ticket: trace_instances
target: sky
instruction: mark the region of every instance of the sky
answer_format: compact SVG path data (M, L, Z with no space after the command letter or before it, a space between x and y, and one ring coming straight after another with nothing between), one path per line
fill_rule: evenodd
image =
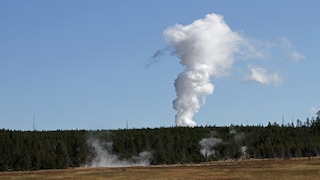
M173 52L174 48L170 48L164 36L165 30L178 24L186 26L211 14L220 15L229 28L245 39L248 44L245 54L234 55L233 63L223 76L210 75L210 82L215 86L212 94L207 95L205 101L193 118L197 126L214 125L218 126L241 125L266 125L270 122L285 124L314 117L320 108L320 85L317 79L320 75L319 37L320 27L319 21L320 13L318 9L320 2L315 0L305 1L221 1L217 0L207 1L149 1L145 0L131 1L127 0L109 1L58 0L54 1L35 0L31 1L17 1L2 0L0 7L0 129L31 130L35 127L38 130L75 129L102 129L147 128L168 127L175 126L175 116L177 112L173 107L173 100L177 98L174 83L177 76L187 68L180 64L179 56Z

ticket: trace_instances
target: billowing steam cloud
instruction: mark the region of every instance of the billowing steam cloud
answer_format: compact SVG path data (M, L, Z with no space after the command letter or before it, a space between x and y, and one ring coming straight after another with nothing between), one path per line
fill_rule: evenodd
M295 49L288 38L280 38L278 43L267 43L257 40L243 37L238 33L231 30L225 22L221 15L213 14L207 14L204 19L199 19L186 26L180 24L167 28L164 32L164 37L168 45L166 48L158 50L150 58L146 68L160 60L156 59L169 51L180 59L180 64L185 67L185 70L179 74L174 84L177 97L173 102L173 106L177 113L175 117L177 126L196 126L196 122L192 119L198 111L201 105L205 104L206 97L214 92L214 86L209 79L213 76L217 77L226 75L228 71L233 64L235 55L240 59L246 60L253 58L264 58L269 57L265 54L273 49L279 50L285 53L287 57L295 62L302 60L306 57ZM249 65L250 75L246 75L243 79L257 82L266 85L278 85L284 81L278 72L271 73L264 68L259 66Z
M176 115L176 126L189 126L193 127L197 124L193 119L195 113L199 111L200 105L205 103L206 96L212 94L214 90L214 86L210 80L211 75L216 77L225 75L227 70L232 66L234 59L234 53L238 51L239 44L244 40L238 33L232 31L224 21L222 16L215 14L209 14L203 19L197 20L190 24L185 26L178 24L165 30L164 32L164 36L169 46L177 57L179 57L181 65L185 66L185 70L179 74L174 84L177 96L177 97L173 102L174 109L178 111Z

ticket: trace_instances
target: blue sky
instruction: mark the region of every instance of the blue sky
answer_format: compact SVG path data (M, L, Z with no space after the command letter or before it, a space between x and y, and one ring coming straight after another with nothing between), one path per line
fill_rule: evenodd
M130 128L174 126L176 112L171 105L176 96L173 84L179 73L184 70L177 57L168 53L158 58L158 62L146 69L145 66L155 52L167 46L163 36L164 30L177 23L187 25L212 13L220 14L231 29L256 43L257 48L265 55L261 58L252 58L248 60L241 58L236 59L227 76L210 78L215 88L214 92L206 98L206 102L194 117L198 125L215 125L220 126L236 124L266 125L269 121L281 124L283 114L285 123L290 123L298 118L304 121L307 117L311 118L320 107L320 85L317 79L320 75L319 46L318 34L320 31L318 1L201 1L75 1L33 1L0 1L0 128L29 130L33 129L33 116L37 130L74 129L112 129L125 128L127 121ZM282 80L278 83L260 83L250 78L250 67L262 67L270 74L277 74ZM294 51L304 58L294 59L291 55Z

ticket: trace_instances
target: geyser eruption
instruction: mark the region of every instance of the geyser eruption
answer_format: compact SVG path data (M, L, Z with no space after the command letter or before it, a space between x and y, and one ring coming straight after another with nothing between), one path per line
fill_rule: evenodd
M195 113L199 111L200 105L204 104L207 96L213 93L214 89L214 85L211 83L210 78L212 76L218 77L224 75L228 69L232 66L234 53L238 51L238 44L244 39L237 33L232 31L224 21L222 15L213 14L209 14L203 19L199 19L188 25L184 26L180 24L170 27L164 31L164 37L172 51L180 60L180 64L184 66L185 70L179 74L174 84L177 96L177 97L173 102L174 109L178 111L175 117L177 126L196 126L196 123L193 119Z

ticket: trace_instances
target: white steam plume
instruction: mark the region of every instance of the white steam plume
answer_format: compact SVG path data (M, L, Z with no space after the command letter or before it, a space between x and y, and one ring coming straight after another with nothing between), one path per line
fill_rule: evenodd
M180 64L185 66L185 70L178 76L174 83L177 97L173 102L174 109L178 111L176 115L176 126L196 126L196 123L193 119L195 113L199 111L200 105L205 103L206 96L212 94L214 90L214 85L210 82L210 77L213 76L219 77L225 75L227 70L232 66L234 59L234 53L238 51L239 45L245 40L237 33L232 31L224 21L223 17L221 15L213 14L209 14L203 19L197 20L190 24L185 26L178 24L165 30L164 33L164 37L175 55L180 59ZM199 100L201 97L201 103Z
M214 149L211 149L220 143L222 143L222 140L218 138L212 137L209 138L202 138L199 142L199 143L201 147L200 152L203 156L207 157L211 155L214 155L215 151Z
M131 159L120 159L118 155L112 154L110 149L112 148L112 142L109 142L103 145L97 140L89 139L88 144L93 148L95 155L91 162L85 165L87 167L117 167L138 166L148 166L150 163L151 153L146 151L139 153L139 156L135 156L130 158Z
M247 146L241 146L240 150L241 154L244 158L248 158L248 154L247 151L248 150Z

